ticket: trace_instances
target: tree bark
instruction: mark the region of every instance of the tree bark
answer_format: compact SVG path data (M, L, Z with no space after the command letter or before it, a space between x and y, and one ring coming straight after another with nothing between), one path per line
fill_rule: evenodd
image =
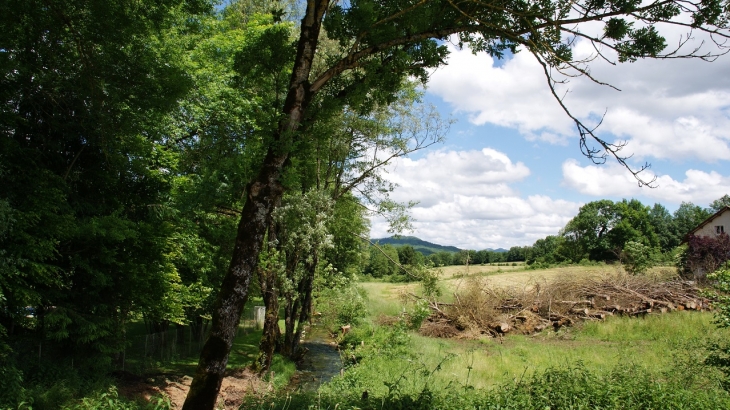
M280 123L272 144L268 151L258 175L248 187L248 196L242 212L231 262L214 306L210 334L202 350L195 376L183 407L184 410L213 410L218 396L233 341L243 308L247 298L249 285L258 263L258 259L271 218L272 211L283 195L283 187L280 180L282 168L288 156L291 143L302 121L306 107L313 97L309 90L309 78L325 11L329 5L329 0L309 0L301 26L297 52L283 112L285 116Z
M283 190L279 179L285 155L275 155L270 149L266 159L266 164L254 183L250 184L247 199L238 228L233 257L219 294L214 305L211 330L207 340L203 347L197 370L183 408L187 410L200 409L213 409L219 392L233 341L248 294L249 285L258 263L258 259L274 206L282 196Z

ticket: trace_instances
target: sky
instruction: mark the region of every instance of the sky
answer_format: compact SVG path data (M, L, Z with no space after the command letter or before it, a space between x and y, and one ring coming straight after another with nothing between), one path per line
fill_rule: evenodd
M585 78L571 78L557 89L572 113L587 124L595 124L603 115L603 121L595 134L610 142L628 142L622 152L635 169L648 162L652 167L643 174L649 179L656 175L655 188L640 187L632 175L611 158L604 165L595 165L580 153L577 129L550 93L543 70L532 55L524 51L499 60L450 45L448 63L431 74L424 101L434 105L442 116L455 119L443 143L389 164L386 177L398 185L391 197L399 202L419 201L411 210L415 231L402 233L436 243L470 249L501 248L529 245L548 235L556 235L585 203L602 199L617 200L635 198L649 206L659 202L672 212L684 201L704 206L730 192L730 55L722 56L712 63L696 59L650 60L611 64L598 58L589 64L592 76L619 89L598 85ZM371 218L371 238L389 237L387 223L378 217ZM589 57L593 51L588 43L577 41L573 52L576 57ZM670 44L677 44L684 31L672 29L661 29ZM683 48L701 46L706 51L717 51L695 33L695 40ZM601 50L610 58L609 50Z

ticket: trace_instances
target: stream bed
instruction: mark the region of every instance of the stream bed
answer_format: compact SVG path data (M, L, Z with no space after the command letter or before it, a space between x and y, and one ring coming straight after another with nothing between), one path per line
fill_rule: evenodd
M307 329L304 340L301 345L308 350L304 357L297 365L298 371L298 388L307 391L316 391L322 383L326 383L334 376L340 374L342 367L342 362L334 340L330 336L328 331L315 323Z

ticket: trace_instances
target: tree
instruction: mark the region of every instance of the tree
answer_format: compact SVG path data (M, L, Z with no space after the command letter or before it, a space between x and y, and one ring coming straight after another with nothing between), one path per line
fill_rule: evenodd
M730 206L730 195L727 194L714 201L710 204L710 208L715 212L717 212L727 206Z
M553 235L538 240L534 243L530 252L530 256L527 260L528 265L536 262L549 263L547 264L558 262L562 260L561 256L558 254L558 250L561 244L565 239L561 236L551 236Z
M654 231L649 212L649 207L643 205L640 201L634 199L627 201L625 199L615 204L615 220L611 229L607 236L613 253L620 259L621 253L628 242L636 242L641 243L650 248L658 247L659 243L658 238Z
M629 274L635 275L644 273L645 271L653 266L655 261L653 250L652 248L640 242L630 241L625 244L623 251L623 255L624 267Z
M690 202L682 202L678 208L674 213L673 227L673 232L676 240L680 242L684 240L686 235L711 215L710 211Z
M398 273L400 269L397 263L400 263L398 252L398 250L390 244L380 245L376 243L375 245L370 247L370 261L365 272L373 277L377 278L394 275Z
M440 251L432 254L427 257L428 260L432 262L434 266L438 267L451 265L452 258L452 254L448 252L444 251Z
M0 202L7 205L11 229L0 235L1 280L0 323L9 329L9 338L24 333L43 346L44 355L76 356L78 365L83 359L90 368L108 365L111 354L124 348L124 321L136 313L158 322L184 320L184 292L173 259L175 230L170 221L170 196L173 189L175 160L165 151L162 122L192 86L182 63L184 52L176 43L164 41L172 28L193 30L195 19L211 8L207 2L170 0L147 4L112 1L32 1L0 4L0 74L2 85L0 89ZM25 312L29 306L37 313L30 319ZM20 348L33 348L32 343L23 343Z
M515 246L514 246L509 249L507 253L506 258L508 262L519 261L525 261L525 250L523 247Z
M611 245L608 236L615 222L615 204L609 200L592 201L581 207L578 214L567 224L563 231L562 236L566 238L565 245L573 248L571 260L577 262L586 257L592 260L604 260L612 258Z
M452 259L450 265L472 265L476 252L477 251L471 250L462 250L452 254Z
M651 209L649 213L649 217L654 230L656 233L660 249L664 252L668 252L678 246L680 242L679 238L676 237L672 231L673 217L665 207L660 204L656 203Z
M248 293L248 286L255 271L272 214L284 191L281 176L293 147L307 138L304 125L325 107L312 105L323 91L343 97L334 102L362 109L373 103L392 99L392 93L409 75L426 80L427 68L441 65L447 49L437 42L457 34L461 44L469 44L474 51L500 56L507 50L515 53L520 46L532 53L544 67L548 76L552 66L590 76L584 62L572 62L570 43L578 36L616 51L620 62L646 57L661 57L666 44L653 25L659 23L686 25L673 18L692 18L692 27L724 37L730 36L724 28L726 16L719 2L693 3L660 2L643 5L638 2L582 2L578 3L546 2L535 3L507 2L496 8L474 1L456 3L448 1L374 1L350 2L343 5L325 0L309 0L302 19L287 93L282 105L282 116L268 146L257 176L249 185L232 260L214 309L212 331L201 354L199 365L184 407L188 409L213 408L224 372L236 325ZM626 164L617 151L622 147L607 143L594 135L592 130L573 117L579 131L585 154L599 161L606 158L600 152L587 146L587 139L591 138L604 150ZM323 27L327 28L327 36L340 44L341 51L321 65L318 47L323 37ZM580 30L581 22L600 21L605 27L603 37L593 37ZM632 19L642 20L642 28L632 28Z
M423 263L423 255L419 252L415 250L412 246L408 245L404 245L397 248L399 262L405 266L415 266L419 265Z

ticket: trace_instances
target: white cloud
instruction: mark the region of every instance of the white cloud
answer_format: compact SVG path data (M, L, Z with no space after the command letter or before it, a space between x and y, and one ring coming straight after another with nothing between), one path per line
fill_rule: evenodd
M530 171L522 162L514 163L504 153L488 148L478 151L435 151L418 160L399 159L389 168L388 179L400 185L392 194L393 199L404 202L414 200L420 203L412 209L411 215L415 218L416 237L437 243L475 249L530 245L536 240L558 232L576 213L580 204L538 195L523 198L509 185L529 177ZM388 236L386 223L378 218L373 218L371 236L376 238Z
M657 176L656 182L657 188L639 188L631 175L618 165L591 165L583 167L576 160L567 160L562 166L564 184L582 193L600 198L611 197L643 197L663 203L672 203L691 202L703 206L724 195L730 193L730 176L722 175L715 171L707 172L691 169L686 171L684 180L678 181L666 175ZM651 179L650 175L647 170L647 178Z
M606 112L602 126L598 130L601 137L610 141L627 140L629 144L626 150L640 160L652 157L678 160L695 159L706 161L730 161L730 75L730 56L724 56L711 63L699 60L643 60L614 66L600 59L591 62L591 74L597 79L618 87L621 91L596 84L585 78L572 79L567 85L558 88L567 106L580 119L593 124ZM475 56L468 50L459 50L452 46L448 65L435 71L430 80L429 90L451 104L457 112L468 113L471 122L478 125L488 123L515 128L529 140L539 140L554 144L564 144L576 134L574 125L550 94L542 68L530 53L522 50L498 68L491 57L484 55ZM593 50L586 41L578 41L574 53L577 57L588 56ZM667 30L669 38L677 38L683 32ZM612 53L602 50L609 58Z

